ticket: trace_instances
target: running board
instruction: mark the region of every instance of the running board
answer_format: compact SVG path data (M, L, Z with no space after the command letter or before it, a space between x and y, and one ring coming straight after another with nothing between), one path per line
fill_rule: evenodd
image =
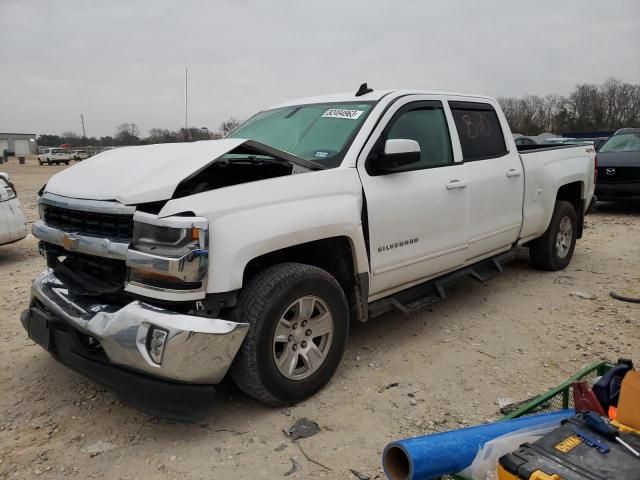
M412 313L447 297L446 288L462 278L470 277L480 282L484 282L503 272L503 265L516 258L516 249L514 248L508 251L437 278L399 292L369 304L369 317L375 317L391 310L395 310L405 314Z

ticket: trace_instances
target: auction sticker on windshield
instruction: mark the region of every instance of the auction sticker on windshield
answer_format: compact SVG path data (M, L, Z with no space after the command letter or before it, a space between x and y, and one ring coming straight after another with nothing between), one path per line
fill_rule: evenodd
M353 119L358 119L364 112L360 110L338 109L329 109L321 116L324 118L332 118Z

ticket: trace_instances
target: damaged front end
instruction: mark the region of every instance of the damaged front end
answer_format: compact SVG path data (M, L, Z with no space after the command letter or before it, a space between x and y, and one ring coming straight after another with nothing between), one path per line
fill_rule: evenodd
M224 378L246 334L249 325L204 315L199 306L205 298L208 267L208 224L206 219L192 216L158 217L115 202L77 200L46 193L39 198L41 217L33 226L33 234L40 239L39 248L47 261L47 268L34 280L29 308L22 314L22 322L30 337L64 364L113 389L127 401L152 414L182 420L198 420L210 404L214 386Z

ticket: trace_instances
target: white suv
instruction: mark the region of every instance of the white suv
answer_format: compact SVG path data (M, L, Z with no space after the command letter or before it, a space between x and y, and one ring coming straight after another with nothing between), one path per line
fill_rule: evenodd
M72 152L74 159L74 160L79 161L89 158L90 156L89 152L85 150L75 150Z

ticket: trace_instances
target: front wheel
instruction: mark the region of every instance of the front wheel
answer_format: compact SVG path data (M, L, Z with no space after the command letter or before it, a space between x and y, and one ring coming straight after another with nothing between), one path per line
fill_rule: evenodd
M530 262L532 266L539 269L555 271L563 269L570 263L574 250L577 237L577 215L575 209L572 204L566 201L557 201L555 207L550 224L543 236L533 242L530 246Z
M238 304L233 313L234 320L251 324L248 333L231 369L231 375L236 384L247 394L267 404L278 406L290 405L313 395L329 381L338 367L345 349L348 333L349 312L345 294L334 277L324 270L312 266L296 263L284 263L268 268L253 279L241 293Z

